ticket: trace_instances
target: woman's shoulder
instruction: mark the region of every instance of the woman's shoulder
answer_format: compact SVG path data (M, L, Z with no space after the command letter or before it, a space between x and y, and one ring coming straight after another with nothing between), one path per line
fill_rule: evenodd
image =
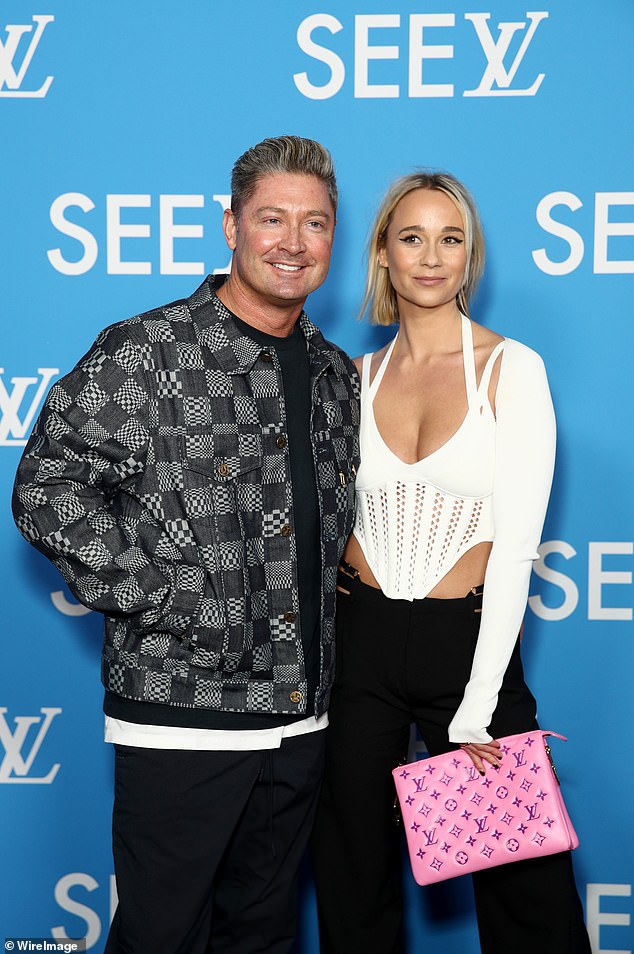
M545 367L543 359L537 351L525 344L515 339L506 337L504 340L504 353L507 366L512 365L514 369L526 371L528 373L545 373Z
M358 356L352 359L361 378L364 362L368 360L370 364L370 378L373 378L388 350L392 342L388 342L386 345L377 351Z
M474 347L477 349L480 348L484 350L492 351L500 342L504 340L504 336L472 320L471 321Z
M543 359L539 353L527 345L513 338L505 336L472 321L474 344L476 348L480 347L485 351L492 352L500 342L503 342L503 350L505 357L505 363L527 368L539 368L544 366Z

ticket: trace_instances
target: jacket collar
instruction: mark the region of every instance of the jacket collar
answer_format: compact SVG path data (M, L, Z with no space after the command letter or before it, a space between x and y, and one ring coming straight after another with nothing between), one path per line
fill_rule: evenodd
M217 296L216 291L225 280L225 276L208 275L200 286L186 301L200 340L213 352L216 361L226 374L249 372L265 348L254 340L243 335L232 319L231 314ZM337 367L341 362L337 350L325 339L320 331L302 311L299 318L300 327L307 342L312 374L320 371L330 363Z

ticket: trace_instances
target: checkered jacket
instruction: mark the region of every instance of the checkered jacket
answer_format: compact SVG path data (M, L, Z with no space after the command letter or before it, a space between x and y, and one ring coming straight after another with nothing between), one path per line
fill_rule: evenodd
M214 292L215 280L209 276L191 297L106 328L76 368L52 387L21 461L14 491L14 516L22 534L57 565L75 596L85 605L106 614L101 676L107 689L129 699L180 706L264 713L306 712L307 683L299 627L299 598L289 451L285 438L286 416L277 355L243 336ZM351 361L302 314L299 321L308 346L313 408L311 433L321 521L322 580L320 681L315 702L317 715L327 708L334 667L335 570L353 523L354 479L358 462L359 381Z

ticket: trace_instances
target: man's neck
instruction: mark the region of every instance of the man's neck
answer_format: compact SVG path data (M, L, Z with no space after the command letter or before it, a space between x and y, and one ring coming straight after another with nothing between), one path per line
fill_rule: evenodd
M278 337L287 337L292 333L302 309L303 303L294 301L287 304L272 304L248 295L229 275L226 281L216 291L217 296L228 309L252 327L262 332Z

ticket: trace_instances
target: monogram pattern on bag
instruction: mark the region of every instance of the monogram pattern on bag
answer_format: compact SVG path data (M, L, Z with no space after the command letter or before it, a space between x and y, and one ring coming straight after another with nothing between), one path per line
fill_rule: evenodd
M393 773L403 817L413 874L418 884L427 884L521 858L537 857L576 847L578 842L565 808L558 783L545 747L544 731L536 731L500 739L502 759L498 766L486 765L486 775L482 777L467 754L459 750L437 757L398 767Z

